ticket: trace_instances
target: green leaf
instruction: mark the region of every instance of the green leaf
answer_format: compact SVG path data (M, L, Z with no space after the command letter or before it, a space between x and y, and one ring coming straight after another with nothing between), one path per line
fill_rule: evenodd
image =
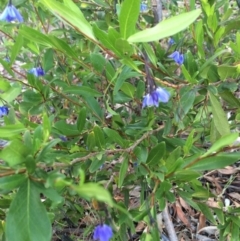
M196 21L195 30L195 35L197 36L195 36L198 48L198 54L201 58L205 58L205 54L203 45L204 39L203 22L203 20L202 19L197 22Z
M48 139L51 132L52 125L50 119L47 115L45 111L43 114L43 119L42 117L43 121L42 125L43 129L43 135L44 141L45 143Z
M193 84L197 82L193 77L192 79L192 77L189 73L187 69L186 70L185 65L181 65L181 69L185 78L189 83Z
M8 73L12 76L14 76L14 73L11 68L11 65L1 58L0 57L0 62L1 64Z
M199 68L199 73L201 73L204 69L210 65L212 65L215 59L220 56L227 52L229 50L224 49L222 50L219 51L219 49L213 56L209 58L205 61L204 60L204 64Z
M179 157L179 158L175 160L175 162L171 165L165 165L168 167L167 171L167 175L171 174L176 171L182 168L183 162L184 164L184 159L181 157Z
M165 142L160 142L162 143L157 144L150 152L148 156L148 158L146 162L147 164L152 165L160 164L160 161L163 156L164 156L166 148Z
M138 163L145 163L147 159L148 155L148 152L146 147L143 146L139 147L139 146L134 149L134 154L136 155Z
M106 64L106 60L102 54L99 54L93 53L90 55L90 59L92 64L96 71L100 72L101 73L105 70Z
M147 43L144 43L142 44L144 49L146 52L147 56L148 56L151 63L155 66L157 66L157 60L158 62L156 55L156 54L153 49L151 45Z
M26 161L26 157L29 153L29 151L27 147L19 140L17 139L15 139L9 143L0 153L0 158L6 162L10 166L14 166L18 164L22 163Z
M103 95L94 89L87 86L69 86L71 87L67 87L63 90L65 94L66 93L80 95L96 97L99 97Z
M72 57L77 58L78 56L66 42L62 40L57 38L57 37L44 34L34 29L24 26L25 27L21 27L20 32L23 37L35 43L38 43L46 47L51 47L58 50L58 51L63 52L63 53ZM53 61L51 54L50 52L49 58L50 56L49 63L52 59ZM45 63L44 62L44 67L46 67ZM46 71L48 70L47 68Z
M218 73L221 79L222 80L226 80L228 78L238 78L240 74L238 71L238 68L235 66L223 65L219 65L217 69L218 69Z
M85 100L87 103L88 108L89 108L96 117L102 122L103 120L103 111L98 101L94 98L90 96L87 96L85 99Z
M67 124L65 120L61 120L57 122L54 125L54 126L61 134L66 136L77 135L79 134L79 132L76 125Z
M237 99L231 91L226 90L224 91L219 93L219 94L221 97L222 98L230 105L233 107L235 107L240 108L240 103L239 99Z
M128 158L125 157L121 165L119 174L118 187L119 188L121 188L124 181L124 179L126 175L128 168Z
M140 0L124 0L122 4L122 5L119 17L120 29L121 36L125 39L126 39L135 32L136 23L139 15L140 9Z
M211 211L207 205L202 203L197 203L197 204L202 212L206 217L209 221L216 225L217 224L215 219Z
M117 78L116 82L114 86L114 89L113 94L116 94L118 91L122 86L125 81L125 80L129 79L133 77L137 77L141 75L140 74L131 70L132 69L126 66L125 66L121 69L120 69L121 71L118 77Z
M136 97L140 99L142 99L143 94L144 96L145 88L145 82L141 80L139 80L137 86L136 93Z
M80 133L81 133L84 128L86 121L86 108L84 107L82 107L79 113L77 121L77 128Z
M169 154L167 159L166 162L166 166L168 170L176 161L177 161L181 154L181 147L179 146L177 146L176 149L175 149Z
M10 125L4 126L0 126L0 138L10 138L15 136L25 131L26 130L24 126L23 125L19 123L19 124Z
M36 162L39 162L40 161L48 163L53 162L52 158L48 158L48 154L52 151L52 147L56 146L60 141L61 143L61 140L59 139L54 139L49 142L48 142L46 146L44 146L44 147L38 155L36 159Z
M120 136L118 132L112 129L105 127L104 126L103 130L108 137L111 142L110 141L111 145L113 143L115 144L116 143L122 147L126 146L125 145L124 139Z
M105 47L113 51L117 56L121 56L121 51L119 50L115 47L115 43L116 39L111 39L111 36L109 35L105 32L98 28L97 25L93 25L93 31L95 35L100 41L104 46Z
M0 94L0 99L4 100L4 101L9 103L10 102L16 99L22 91L22 85L18 83L14 83L11 87L11 88L7 90L7 91L2 94Z
M16 174L14 175L3 177L0 178L0 190L10 191L11 190L18 187L26 180L27 176L24 174Z
M225 113L223 110L221 105L216 96L210 92L209 93L210 101L212 106L212 110L214 125L215 123L216 128L218 131L222 136L226 135L230 133L230 129L226 114Z
M239 234L239 223L238 225L234 223L232 223L231 227L232 225L231 240L232 241L238 241L240 237ZM235 217L230 218L233 219L234 220L235 219L239 219Z
M87 144L87 149L91 151L92 150L93 150L96 145L96 140L94 132L90 132L87 137L86 146Z
M53 49L47 49L44 55L43 60L43 68L45 71L46 72L53 68L54 64L54 53Z
M105 157L101 157L103 158L100 160L98 159L94 159L91 164L89 168L89 172L92 173L93 173L100 169L103 165L105 161Z
M100 149L104 149L105 147L105 140L103 131L99 126L95 125L93 129L93 130L95 137L96 144Z
M11 62L12 64L15 60L17 56L18 55L21 48L23 44L23 41L21 33L20 35L19 33L16 39L15 38L15 43L13 47L12 46L11 57Z
M64 4L53 0L41 0L41 3L51 11L55 16L69 25L81 33L86 37L93 40L96 40L92 30L91 26L85 18L83 14L79 8L70 0L64 0Z
M239 160L239 152L234 152L236 153L231 153L221 154L214 156L205 158L200 160L196 163L192 165L189 169L197 171L203 171L219 169L223 168L226 166L231 165L234 163Z
M74 50L64 41L54 36L49 36L49 38L51 42L52 47L65 54L66 55L70 56L74 58L78 58L78 56Z
M134 97L134 94L136 90L135 86L127 82L124 82L122 85L121 90L128 96L132 98Z
M131 43L138 42L146 42L157 41L164 38L172 36L177 33L183 30L196 20L201 13L201 9L197 9L189 12L180 14L177 16L175 16L161 22L152 28L147 29L139 32L130 36L127 40Z
M205 157L219 150L224 147L228 146L234 143L235 142L239 135L238 133L230 133L230 134L223 136L214 143L211 147L202 157Z
M193 145L194 141L194 138L193 140L195 131L194 128L188 136L187 139L183 148L184 154L185 156L188 155Z
M193 106L196 95L196 91L194 90L189 90L191 91L187 91L181 96L180 103L180 107L179 107L184 113L185 116Z
M0 90L2 91L6 91L10 89L11 87L10 83L9 82L9 81L3 79L2 80L0 76Z
M120 38L121 39L116 39L115 43L115 47L121 51L122 56L131 56L129 55L133 54L134 50L132 45L130 45L130 44L127 40Z
M28 40L35 42L36 42L47 47L51 47L52 44L51 41L48 36L36 30L26 26L27 25L22 25L19 31L19 35L20 34L25 38Z
M51 240L52 231L51 224L44 206L40 199L40 194L37 188L32 181L28 180L23 183L19 189L17 194L10 206L9 212L7 213L6 224L6 239L13 241L49 241Z
M200 175L199 172L198 172L191 170L179 170L175 172L173 177L176 182L189 182L193 180L193 179L197 179Z
M83 185L79 186L72 186L73 189L82 197L89 200L93 198L99 201L101 201L111 205L113 204L113 201L111 196L109 192L102 186L96 183L84 183Z
M212 208L214 212L215 212L220 223L221 224L223 225L224 223L224 214L222 209L218 208Z

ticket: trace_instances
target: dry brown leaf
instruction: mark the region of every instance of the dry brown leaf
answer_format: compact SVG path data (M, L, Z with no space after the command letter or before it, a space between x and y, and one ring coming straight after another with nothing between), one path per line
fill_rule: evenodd
M140 221L137 225L135 229L137 233L138 232L142 232L145 228L147 226L146 223L145 223L142 221Z
M216 188L215 190L217 195L221 194L222 192L222 188L220 184L219 184L217 179L215 177L211 176L205 176L204 178L206 179L210 182L214 183L214 184Z
M219 208L219 206L218 202L213 199L215 198L209 198L207 202L205 203L210 207L215 208Z
M218 230L217 226L207 226L199 230L198 231L197 233L205 232L209 234L210 235L215 235L218 231Z
M233 200L234 205L236 208L240 207L240 203L237 202Z
M229 196L238 200L239 202L240 200L240 194L235 192L231 192L233 193L228 193Z
M230 175L236 173L238 170L235 168L231 166L228 166L223 169L218 169L217 171L222 174L226 175Z
M185 200L180 197L179 196L179 201L181 205L189 214L189 215L193 216L194 214L193 208L192 210L191 208L185 201Z
M200 213L199 218L199 223L197 228L197 232L198 231L205 227L206 225L206 218L203 213Z
M177 215L182 222L189 228L190 228L190 223L184 212L183 213L182 208L179 202L178 201L174 204L176 205L176 209Z

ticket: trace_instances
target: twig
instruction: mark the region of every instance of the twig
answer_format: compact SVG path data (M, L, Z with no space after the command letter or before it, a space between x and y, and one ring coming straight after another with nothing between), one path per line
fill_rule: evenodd
M169 216L168 210L168 206L166 203L166 207L164 209L162 213L164 222L169 236L170 241L178 241L178 239L176 233L174 229L173 224Z
M161 126L154 130L150 131L146 133L131 146L127 148L123 149L106 150L104 153L107 154L126 153L129 153L133 151L140 143L150 135L164 128L163 124L162 126ZM70 162L70 165L73 165L77 163L82 161L86 161L88 159L101 153L102 152L94 152L96 153L91 153L86 156L74 159L74 160Z
M130 153L145 139L154 133L159 131L164 128L164 125L162 125L157 128L157 129L149 131L146 133L132 145L130 147L121 149L107 150L99 152L96 152L90 153L87 155L86 156L74 159L69 163L68 164L64 163L55 163L54 162L53 167L64 167L76 164L77 163L82 162L88 160L88 159L103 153L103 152L107 155L121 153ZM45 164L41 164L43 163L39 164L38 163L38 167L42 167L41 168L45 167Z

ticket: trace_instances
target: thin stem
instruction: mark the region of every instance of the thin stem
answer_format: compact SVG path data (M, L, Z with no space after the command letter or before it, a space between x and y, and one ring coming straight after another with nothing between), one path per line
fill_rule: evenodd
M157 128L157 129L149 131L146 133L129 147L127 148L110 150L106 150L105 149L104 154L107 155L122 153L131 153L143 140L147 138L154 133L155 133L163 129L165 127L162 125ZM93 157L103 153L104 152L92 152L87 155L83 157L73 159L69 164L63 163L54 163L53 167L64 167L76 164L87 160ZM44 164L38 164L38 166L42 168L46 167L46 165Z

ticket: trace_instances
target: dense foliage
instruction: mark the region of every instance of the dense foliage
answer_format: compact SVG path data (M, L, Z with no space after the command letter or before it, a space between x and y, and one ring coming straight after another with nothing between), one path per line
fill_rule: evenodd
M192 0L181 7L174 3L163 3L164 12L163 22L158 14L159 9L151 1L125 0L121 2L110 0L73 1L69 0L44 0L36 1L16 0L1 6L0 27L1 41L0 118L0 188L1 240L16 241L81 240L133 240L136 224L143 221L147 227L144 232L138 235L140 240L160 240L161 234L157 226L157 214L180 199L207 218L209 225L218 226L218 240L239 240L240 209L230 205L225 207L223 195L212 192L202 179L205 172L236 164L240 157L238 137L240 114L239 87L240 35L238 31L240 24L239 11L235 2L231 5L227 0L210 1L204 0L197 4ZM212 208L205 202L211 197L218 205Z

